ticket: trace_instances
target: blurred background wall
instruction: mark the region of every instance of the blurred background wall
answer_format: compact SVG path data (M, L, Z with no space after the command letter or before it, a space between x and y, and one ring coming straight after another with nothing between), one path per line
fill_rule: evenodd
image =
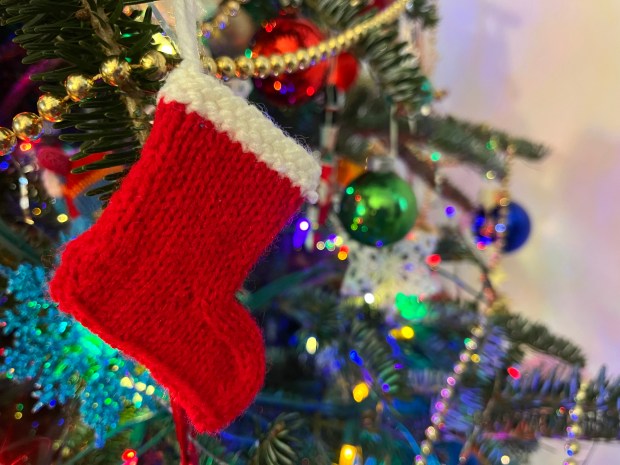
M547 144L553 150L545 162L537 164L516 163L511 193L529 212L533 221L533 235L526 246L504 261L509 274L503 286L512 301L513 309L572 339L582 346L588 357L590 374L605 363L613 374L620 375L620 26L620 2L616 0L585 2L581 0L441 0L441 21L438 36L439 58L433 80L438 88L447 88L450 93L440 108L460 116L486 122ZM617 448L598 446L587 463L619 463ZM554 464L562 444L545 443L533 465Z
M435 84L451 92L440 108L454 114L494 125L547 144L552 152L543 163L529 164L517 161L512 182L512 194L529 212L533 221L533 236L523 249L506 258L505 268L509 273L504 288L513 301L514 309L573 339L586 350L592 371L605 362L613 374L620 374L620 26L620 2L616 0L598 0L594 3L577 0L470 0L466 2L444 0L440 2L442 19L438 35L439 60L435 72Z

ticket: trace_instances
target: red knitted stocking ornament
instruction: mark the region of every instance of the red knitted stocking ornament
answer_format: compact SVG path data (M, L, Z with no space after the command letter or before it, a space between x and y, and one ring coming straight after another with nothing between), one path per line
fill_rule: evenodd
M306 197L314 197L321 169L315 160L254 107L235 95L219 81L183 65L171 74L160 94L154 126L139 161L135 164L97 223L92 228L67 245L49 288L53 299L88 328L147 367L158 381L168 388L171 397L183 407L198 431L217 432L241 413L253 399L263 383L265 367L263 337L251 316L234 298L247 273Z

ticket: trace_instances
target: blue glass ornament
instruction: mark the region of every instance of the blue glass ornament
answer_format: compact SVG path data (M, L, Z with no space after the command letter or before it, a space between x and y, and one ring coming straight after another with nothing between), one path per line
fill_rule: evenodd
M473 219L472 226L472 231L477 243L487 247L496 241L498 233L505 232L505 241L503 249L504 252L511 252L521 247L527 240L530 234L531 228L531 222L529 216L522 206L515 202L511 202L508 207L506 225L499 223L500 206L489 212L481 208L476 213Z

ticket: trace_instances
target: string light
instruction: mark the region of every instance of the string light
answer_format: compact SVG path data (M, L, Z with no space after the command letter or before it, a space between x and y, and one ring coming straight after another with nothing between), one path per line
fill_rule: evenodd
M365 382L362 382L358 384L353 388L352 395L353 397L356 402L360 403L366 399L369 396L370 390L368 386Z
M425 430L426 439L420 444L421 450L421 454L416 456L415 461L415 465L427 465L427 459L433 452L434 443L438 441L441 437L441 432L446 428L445 421L451 400L455 391L455 387L461 379L474 355L473 350L477 349L479 345L479 341L486 333L486 328L482 325L477 325L472 328L470 337L466 338L464 342L465 349L460 352L459 357L459 362L453 367L453 374L447 377L446 381L446 385L440 392L440 400L434 404L434 411L431 417L431 421L432 425Z
M306 340L305 348L307 352L311 355L314 355L318 349L319 344L317 339L313 335Z
M578 438L582 433L581 421L584 414L584 410L583 405L587 399L587 391L589 387L589 383L584 381L581 385L575 398L575 407L569 411L567 426L567 439L565 445L565 451L567 456L562 465L577 465L577 462L574 457L580 452L581 448Z
M348 444L344 444L341 449L339 461L338 465L354 465L362 462L362 453L361 448Z

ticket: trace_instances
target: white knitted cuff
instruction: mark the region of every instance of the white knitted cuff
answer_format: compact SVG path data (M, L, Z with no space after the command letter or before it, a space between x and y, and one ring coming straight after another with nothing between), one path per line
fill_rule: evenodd
M180 66L170 74L158 97L166 102L177 102L186 105L187 113L195 112L212 123L220 131L226 132L231 139L240 143L244 150L253 154L272 169L285 176L296 186L300 188L302 195L310 201L315 202L318 197L316 190L318 186L321 170L319 163L311 154L291 138L287 136L264 114L260 110L232 92L229 88L214 77Z

